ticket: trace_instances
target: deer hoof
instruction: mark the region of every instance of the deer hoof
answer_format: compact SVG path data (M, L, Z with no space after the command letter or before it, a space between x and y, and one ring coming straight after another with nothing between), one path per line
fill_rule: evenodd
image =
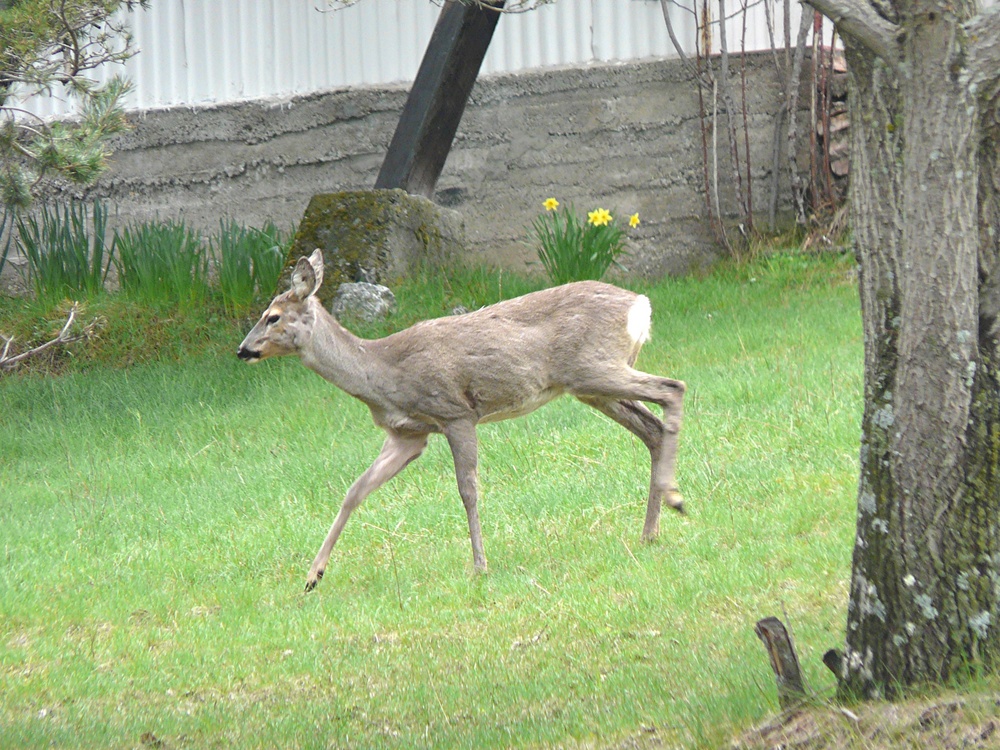
M671 508L684 516L685 513L683 496L675 490L667 491L666 497L666 501Z
M315 574L310 573L307 579L305 586L304 593L308 593L315 589L323 575L323 571L320 571Z
M640 537L640 542L643 544L651 544L657 541L659 534L659 521L658 517L653 524L645 526Z

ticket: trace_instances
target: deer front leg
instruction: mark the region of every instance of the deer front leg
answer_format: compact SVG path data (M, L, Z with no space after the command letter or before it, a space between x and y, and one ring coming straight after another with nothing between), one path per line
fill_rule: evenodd
M427 435L404 436L389 432L378 456L370 467L351 485L329 532L312 564L305 586L306 593L313 590L323 575L333 548L353 510L360 505L369 494L400 472L411 462L421 455L427 443Z
M444 431L453 455L458 489L466 510L473 553L474 570L478 573L486 573L487 564L483 549L482 536L478 511L477 470L478 445L475 422L455 422L445 427Z

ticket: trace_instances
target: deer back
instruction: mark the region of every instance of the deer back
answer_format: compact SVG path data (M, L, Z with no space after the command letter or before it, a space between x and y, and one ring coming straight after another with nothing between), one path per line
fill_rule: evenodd
M369 352L384 364L392 382L385 385L402 411L426 413L444 421L458 418L472 410L482 422L524 414L565 392L597 369L632 364L649 332L649 302L644 296L604 283L588 281L542 290L462 315L425 321L385 338L367 343Z

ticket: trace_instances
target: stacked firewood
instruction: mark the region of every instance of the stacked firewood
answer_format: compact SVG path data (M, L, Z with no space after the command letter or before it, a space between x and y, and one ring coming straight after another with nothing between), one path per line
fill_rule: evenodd
M820 56L820 69L815 79L817 88L814 111L815 141L813 180L814 197L824 196L822 202L835 205L840 203L845 196L849 171L850 127L847 99L847 73L846 62L842 51L825 48Z

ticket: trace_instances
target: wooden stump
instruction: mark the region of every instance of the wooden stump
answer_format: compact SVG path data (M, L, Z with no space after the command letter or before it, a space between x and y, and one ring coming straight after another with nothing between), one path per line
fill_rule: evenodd
M766 617L755 624L755 631L767 650L777 682L779 704L783 710L793 708L807 696L802 681L798 658L791 640L783 624L776 617Z

